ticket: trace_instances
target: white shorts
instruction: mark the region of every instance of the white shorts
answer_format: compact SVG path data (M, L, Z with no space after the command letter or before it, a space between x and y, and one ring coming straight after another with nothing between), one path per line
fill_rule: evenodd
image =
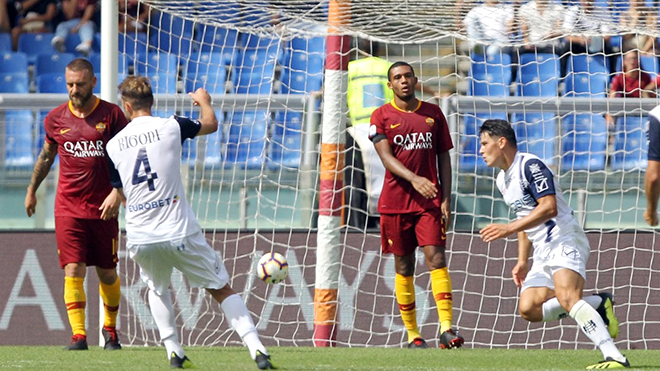
M588 240L582 232L581 234L571 234L552 242L550 246L545 247L545 249L537 254L536 248L534 254L532 267L525 278L521 292L530 287L546 287L554 291L555 287L553 278L553 274L561 269L569 269L579 274L586 280L586 266L590 252L590 246Z
M169 290L172 270L174 267L185 275L191 286L212 289L219 289L225 286L230 280L226 269L219 254L210 247L201 231L197 233L182 239L149 244L132 244L128 240L127 249L129 255L140 267L140 276L150 289L160 295Z

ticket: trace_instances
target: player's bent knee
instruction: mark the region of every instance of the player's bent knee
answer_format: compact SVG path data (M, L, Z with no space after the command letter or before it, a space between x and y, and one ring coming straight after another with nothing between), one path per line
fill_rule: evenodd
M519 312L522 318L530 322L538 322L542 321L542 307L539 306L530 301L521 301L519 304Z

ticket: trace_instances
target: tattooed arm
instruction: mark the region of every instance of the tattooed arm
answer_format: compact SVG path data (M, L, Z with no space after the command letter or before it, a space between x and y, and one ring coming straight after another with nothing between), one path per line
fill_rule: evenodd
M29 186L28 185L25 201L25 206L28 217L31 217L35 212L35 208L37 203L36 192L42 182L48 174L57 154L57 144L51 143L46 141L37 159Z

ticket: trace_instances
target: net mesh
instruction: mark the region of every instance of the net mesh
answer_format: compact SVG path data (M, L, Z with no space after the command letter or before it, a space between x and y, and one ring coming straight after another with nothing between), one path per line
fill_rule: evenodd
M621 1L545 2L541 5L563 6L560 20L525 25L520 13L527 2L497 2L493 5L470 1L352 1L338 32L380 44L381 58L410 62L425 88L419 95L426 100L439 103L448 119L454 143L453 219L449 237L449 267L453 281L454 323L471 347L588 348L592 346L571 320L530 325L517 315L517 291L509 275L516 261L517 241L510 239L490 244L482 243L475 232L490 222L506 222L512 218L493 182L494 174L478 156L477 127L487 118L506 118L514 124L521 149L543 157L560 179L566 198L587 230L593 250L588 266L586 292L609 291L614 293L622 332L616 343L623 348L659 348L660 321L657 283L660 264L653 232L643 225L644 196L643 183L646 156L645 117L656 102L631 98L607 98L611 81L619 74L623 52L631 47L644 50L635 69L657 76L655 4ZM182 166L188 187L188 197L213 247L222 254L234 289L242 294L266 344L312 345L319 144L322 94L342 94L322 91L329 6L327 2L293 1L165 1L127 3L119 17L136 20L137 29L120 29L120 61L125 60L125 74L140 73L151 78L158 94L155 115L197 115L185 94L202 85L212 93L222 128L218 133L190 141L184 149ZM362 223L347 223L342 232L337 344L344 346L403 346L407 342L394 295L393 258L379 254L379 235ZM185 345L240 344L240 339L230 329L217 305L177 274L172 280L178 324ZM121 312L121 326L129 345L155 344L159 339L146 303L146 287L140 281L137 267L124 255L121 266L126 302ZM418 323L430 346L437 345L439 328L424 255L418 254L416 280ZM289 262L290 276L282 285L269 286L255 280L254 266L263 252L274 250L285 254ZM348 182L343 191L347 196L344 219L367 214L349 199L367 197L359 185ZM348 157L345 172L349 179L361 177L359 152ZM351 59L364 55L353 40L349 52ZM655 85L644 86L644 96L655 97ZM544 29L549 35L534 40Z

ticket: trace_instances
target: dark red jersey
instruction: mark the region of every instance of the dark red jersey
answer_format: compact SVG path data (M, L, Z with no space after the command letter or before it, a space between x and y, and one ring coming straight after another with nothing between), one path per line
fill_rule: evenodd
M434 183L439 191L437 197L433 199L426 199L414 189L411 183L394 175L388 169L386 173L382 192L379 201L378 211L382 214L411 213L440 207L441 193L438 178L438 154L450 150L453 146L446 119L438 106L421 101L417 108L412 112L402 111L393 101L378 108L371 116L370 138L374 138L379 135L385 135L392 149L394 156L408 169L419 176L425 177Z
M99 219L101 214L99 207L112 189L110 182L105 149L106 142L127 125L126 117L118 106L94 97L97 101L95 108L86 118L80 118L73 113L69 102L61 105L50 111L45 120L46 140L50 143L58 144L58 154L60 158L60 171L55 202L55 216L66 216L85 219Z
M616 92L616 97L640 98L642 91L645 87L647 85L653 81L653 79L649 74L640 71L638 78L632 78L628 77L623 73L618 74L612 79L610 91Z

